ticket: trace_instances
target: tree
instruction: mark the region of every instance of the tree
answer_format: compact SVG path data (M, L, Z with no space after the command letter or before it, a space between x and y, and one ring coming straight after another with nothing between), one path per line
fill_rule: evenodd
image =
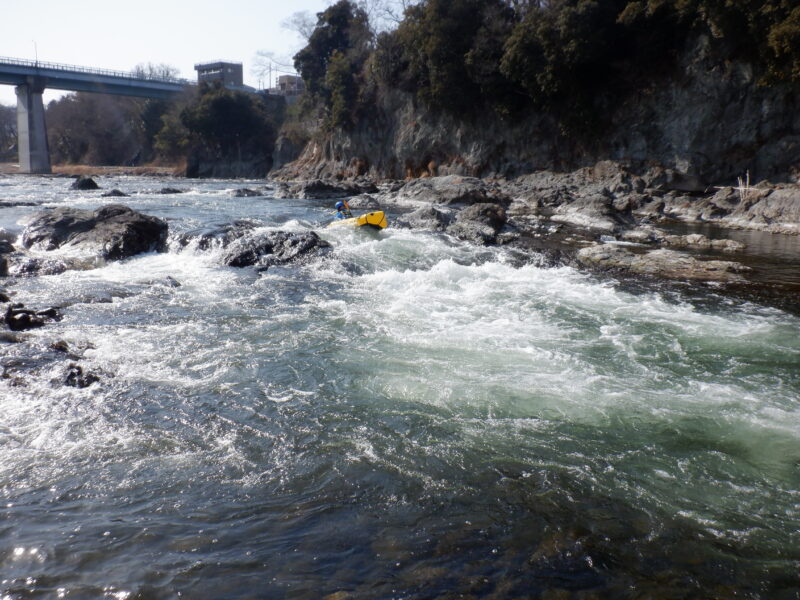
M369 52L372 36L370 31L366 14L349 0L341 0L324 11L317 14L317 23L313 32L308 39L308 44L294 56L294 66L304 79L307 89L312 95L327 101L330 94L325 85L326 73L330 59L337 51L355 66L363 64Z
M11 106L0 105L0 159L5 160L11 159L14 154L14 148L17 142L17 120L15 107Z

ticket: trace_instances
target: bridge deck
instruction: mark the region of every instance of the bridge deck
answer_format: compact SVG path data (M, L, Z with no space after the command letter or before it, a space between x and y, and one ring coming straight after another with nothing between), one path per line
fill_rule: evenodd
M147 76L137 73L88 68L78 66L0 57L0 84L15 85L25 85L34 81L49 89L69 90L157 98L165 98L175 95L194 83L190 80L168 77Z

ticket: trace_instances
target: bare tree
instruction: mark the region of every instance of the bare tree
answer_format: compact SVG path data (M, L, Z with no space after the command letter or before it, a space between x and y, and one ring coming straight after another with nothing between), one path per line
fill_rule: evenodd
M305 43L308 41L315 29L317 21L315 17L308 11L299 11L294 13L282 22L281 26L288 30L293 31L299 35Z
M268 89L272 87L273 78L285 74L296 74L291 58L276 55L273 51L259 50L254 57L251 69L251 73L257 77L260 81L266 80Z
M132 71L135 76L146 79L177 79L180 72L178 68L164 63L141 63L136 65Z

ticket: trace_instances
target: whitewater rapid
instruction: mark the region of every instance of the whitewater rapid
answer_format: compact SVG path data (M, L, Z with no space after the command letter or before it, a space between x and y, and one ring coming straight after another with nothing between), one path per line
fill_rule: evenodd
M324 202L231 197L233 183L111 178L98 182L133 194L122 202L169 221L170 249L90 270L6 281L7 289L31 307L63 305L64 320L25 334L25 343L0 346L5 372L24 374L0 381L0 491L4 508L0 546L0 594L76 597L326 597L435 597L448 591L500 598L558 589L613 595L620 586L699 594L726 585L750 598L800 586L800 318L772 307L732 300L710 288L699 303L668 288L635 288L497 248L478 248L438 234L389 228L380 232L325 228L331 209ZM179 245L179 233L238 219L269 229L314 230L335 247L331 255L299 266L273 267L264 273L221 266L218 253ZM98 195L66 192L64 180L20 177L1 180L3 197L91 209L107 201ZM82 390L61 385L67 359L53 359L49 347L63 340L99 382ZM17 233L37 207L0 208L0 228ZM153 191L168 184L187 191L166 197Z

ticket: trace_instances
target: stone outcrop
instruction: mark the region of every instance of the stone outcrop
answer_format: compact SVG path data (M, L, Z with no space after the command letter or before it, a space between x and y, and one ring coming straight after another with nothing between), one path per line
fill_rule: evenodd
M282 231L271 231L249 234L235 240L230 244L222 257L222 263L228 266L239 267L254 266L261 271L265 270L272 266L298 262L314 256L319 256L327 253L331 248L330 244L322 239L314 232L295 233Z
M166 221L140 213L124 205L106 205L94 211L63 207L37 213L25 229L22 236L22 245L26 248L34 248L47 251L67 247L91 253L105 260L118 260L145 252L164 250L168 229Z
M743 274L749 271L748 267L732 261L710 260L700 260L688 254L668 249L660 249L637 253L620 246L608 244L602 244L580 249L577 254L577 259L581 264L604 270L624 272L675 280L709 281L730 283L745 281Z
M497 235L507 222L507 217L504 209L496 204L486 202L473 204L458 213L453 223L447 227L447 232L461 239L482 245L494 244L497 240Z

